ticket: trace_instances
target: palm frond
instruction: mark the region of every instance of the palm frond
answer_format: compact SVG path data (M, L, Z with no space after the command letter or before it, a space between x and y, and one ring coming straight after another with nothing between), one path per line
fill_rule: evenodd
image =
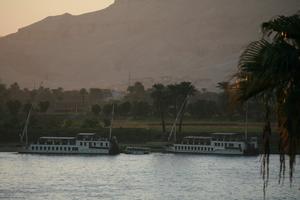
M294 43L299 47L300 37L300 14L294 14L296 15L288 16L289 17L283 16L279 16L269 21L262 24L262 29L263 35L269 37L273 35L275 40L281 40L285 39L290 40Z

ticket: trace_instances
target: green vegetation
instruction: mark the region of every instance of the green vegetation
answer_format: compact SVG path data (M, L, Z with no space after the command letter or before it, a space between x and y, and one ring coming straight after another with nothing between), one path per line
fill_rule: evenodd
M166 85L156 84L149 89L145 89L142 83L137 82L133 85L128 87L127 93L96 88L66 91L62 88L53 89L41 87L37 89L21 89L16 82L8 87L4 84L0 84L0 131L0 135L1 141L18 142L18 136L24 125L27 114L32 106L33 108L29 126L29 135L33 135L28 139L34 139L45 134L59 134L64 135L69 133L73 135L81 131L103 132L110 124L112 105L114 104L115 108L114 121L114 134L118 134L119 129L123 133L133 131L137 134L137 138L129 137L134 141L139 141L143 142L146 138L157 141L164 141L168 134L178 112L182 109L181 113L178 119L178 127L183 130L178 134L178 138L188 134L198 134L218 131L243 132L244 109L239 106L231 109L223 102L228 102L228 96L224 95L225 89L218 93L205 90L198 91L191 83L187 82ZM261 118L261 106L255 101L251 101L251 110L249 114L250 121L259 121ZM255 133L259 132L259 128L250 126L249 130ZM146 133L152 136L145 137L137 133ZM113 97L113 93L117 93L119 97ZM124 140L126 136L122 135L120 141ZM185 101L187 96L189 101Z

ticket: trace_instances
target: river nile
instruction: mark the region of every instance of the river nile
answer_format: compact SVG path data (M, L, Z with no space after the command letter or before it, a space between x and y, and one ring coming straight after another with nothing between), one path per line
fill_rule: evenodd
M0 199L30 199L34 200L43 199L123 199L127 200L142 199L160 199L164 200L200 199L228 200L237 199L263 199L262 181L260 174L260 157L230 157L199 155L180 155L155 153L148 155L127 155L123 154L116 156L62 156L40 155L25 155L13 153L0 153ZM296 164L296 170L293 184L291 188L287 177L284 185L278 185L278 167L279 163L277 155L272 155L270 163L270 182L267 191L267 199L300 199L300 175L299 164ZM299 155L296 161L300 160Z

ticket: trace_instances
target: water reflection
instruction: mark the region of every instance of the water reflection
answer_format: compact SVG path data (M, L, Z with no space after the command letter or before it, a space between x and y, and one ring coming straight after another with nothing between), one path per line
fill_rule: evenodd
M1 181L0 192L0 198L7 199L262 199L263 195L262 186L262 181L259 174L259 157L234 157L187 155L161 154L139 155L97 156L69 156L26 155L11 153L0 153L0 177ZM289 188L288 178L285 185L281 186L277 185L278 169L278 156L271 156L270 183L267 194L268 199L297 199L300 195L299 186L300 188L299 163L296 167L296 170L293 187Z

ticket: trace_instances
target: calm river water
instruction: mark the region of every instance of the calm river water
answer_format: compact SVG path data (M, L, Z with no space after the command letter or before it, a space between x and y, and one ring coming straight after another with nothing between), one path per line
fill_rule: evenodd
M126 155L122 154L117 156L70 156L24 155L13 153L0 153L0 199L49 199L53 200L64 199L123 199L127 200L140 199L158 199L167 200L176 199L180 200L187 199L222 200L259 199L263 198L262 182L259 171L260 165L259 157L234 157L161 154L157 153L148 155ZM267 192L267 199L300 199L300 176L299 163L297 166L293 185L290 187L287 177L284 185L278 185L278 156L274 155L271 159L270 183ZM297 159L298 163L300 159L298 155Z

